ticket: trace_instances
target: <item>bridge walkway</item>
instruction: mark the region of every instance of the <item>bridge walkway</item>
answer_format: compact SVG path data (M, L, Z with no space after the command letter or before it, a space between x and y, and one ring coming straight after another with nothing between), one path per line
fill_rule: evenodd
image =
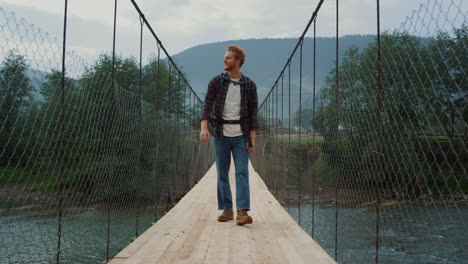
M269 191L260 177L249 162L251 201L251 210L249 214L254 218L254 224L242 226L236 225L234 220L224 223L217 222L217 215L221 212L217 210L216 187L216 166L212 166L204 177L180 200L178 204L156 223L112 259L109 263L114 264L147 264L154 263L163 264L168 263L205 264L214 263L246 264L275 263L282 264L289 263L293 264L310 263L336 263L309 235L302 230ZM231 164L230 180L233 196L235 202L235 184L233 164Z

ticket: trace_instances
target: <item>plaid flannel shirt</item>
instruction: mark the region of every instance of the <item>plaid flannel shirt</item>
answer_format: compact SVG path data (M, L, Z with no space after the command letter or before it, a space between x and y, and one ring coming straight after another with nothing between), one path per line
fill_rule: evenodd
M256 87L255 83L243 74L240 80L239 79L241 98L240 111L241 129L244 137L247 138L251 130L258 130L257 115L258 100L257 95ZM205 99L201 120L208 120L210 125L210 119L215 118L218 120L222 120L222 115L229 84L232 81L226 73L222 73L212 79L208 85L208 90ZM211 127L210 132L215 137L223 137L223 125Z

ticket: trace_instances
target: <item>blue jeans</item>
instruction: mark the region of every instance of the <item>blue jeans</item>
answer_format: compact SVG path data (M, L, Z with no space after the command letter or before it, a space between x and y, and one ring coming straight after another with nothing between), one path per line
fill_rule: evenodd
M214 137L214 144L217 172L217 187L218 209L221 210L233 210L232 197L229 180L229 172L231 161L231 152L234 159L235 168L236 190L236 206L237 210L243 209L250 210L250 190L249 185L248 162L249 157L246 146L246 141L243 136L233 137L223 137L220 138Z

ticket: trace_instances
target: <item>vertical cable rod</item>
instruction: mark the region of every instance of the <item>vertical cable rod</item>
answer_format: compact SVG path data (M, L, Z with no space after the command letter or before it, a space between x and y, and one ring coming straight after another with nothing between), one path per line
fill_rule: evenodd
M382 79L381 56L381 50L380 27L380 2L381 1L377 0L377 64L377 108L378 108L376 112L377 116L376 136L377 140L376 145L377 148L375 153L376 157L377 170L376 173L377 176L376 187L377 200L376 205L376 226L375 263L378 264L379 262L380 235L380 217L381 195L380 187L382 183L382 120L381 116L382 110L382 100L383 94Z
M69 0L65 0L64 15L63 38L62 61L61 91L60 102L60 108L61 106L60 115L59 142L60 147L59 154L59 158L60 166L58 178L59 187L58 194L58 206L59 210L58 215L58 234L56 254L56 263L59 264L60 263L61 243L62 232L63 200L63 192L64 186L63 182L64 168L64 138L65 106L65 85L66 63L66 43L67 23L68 1Z
M315 103L316 99L316 47L316 19L314 20L313 35L313 113L312 115L313 119L311 120L316 120L316 116L315 111L316 107ZM314 238L315 224L314 219L315 221L315 184L316 168L315 164L316 162L314 159L314 163L312 166L312 220L311 227L312 225L311 233L311 237ZM314 157L317 150L317 148L315 144L315 133L316 129L313 121L311 125L312 126L313 132L312 139L313 153ZM315 124L317 123L316 121Z
M114 117L116 109L115 97L116 97L115 73L115 53L116 33L117 11L117 0L114 0L114 11L113 34L113 39L112 62L112 68L111 79L112 89L111 87L112 92L112 96L111 115L110 113L111 118L109 130L109 135L111 135L114 121ZM108 203L107 220L107 234L106 232L107 239L106 258L106 262L109 262L110 252L110 227L111 219L110 214L112 207L112 200ZM108 188L112 188L111 184Z

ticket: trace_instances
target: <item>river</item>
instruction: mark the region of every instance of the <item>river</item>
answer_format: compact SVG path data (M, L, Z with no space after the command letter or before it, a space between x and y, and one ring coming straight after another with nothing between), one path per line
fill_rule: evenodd
M468 263L468 239L465 220L468 219L468 207L453 208L424 207L407 205L403 207L383 208L381 215L381 234L380 263L458 263ZM0 263L55 263L57 243L57 218L52 216L54 208L41 209L27 208L23 210L0 214ZM102 263L106 258L106 249L107 211L90 208L84 209L76 208L65 214L63 219L61 263ZM338 213L338 263L374 263L375 253L375 212L369 209L355 208L339 208ZM114 209L111 214L110 253L111 257L127 246L136 233L136 212L120 209ZM314 239L333 257L335 246L335 210L332 206L315 207ZM154 219L153 209L138 212L138 229L140 234L149 227ZM301 208L301 225L307 233L311 234L312 207L305 203ZM298 207L289 207L286 208L297 222Z

